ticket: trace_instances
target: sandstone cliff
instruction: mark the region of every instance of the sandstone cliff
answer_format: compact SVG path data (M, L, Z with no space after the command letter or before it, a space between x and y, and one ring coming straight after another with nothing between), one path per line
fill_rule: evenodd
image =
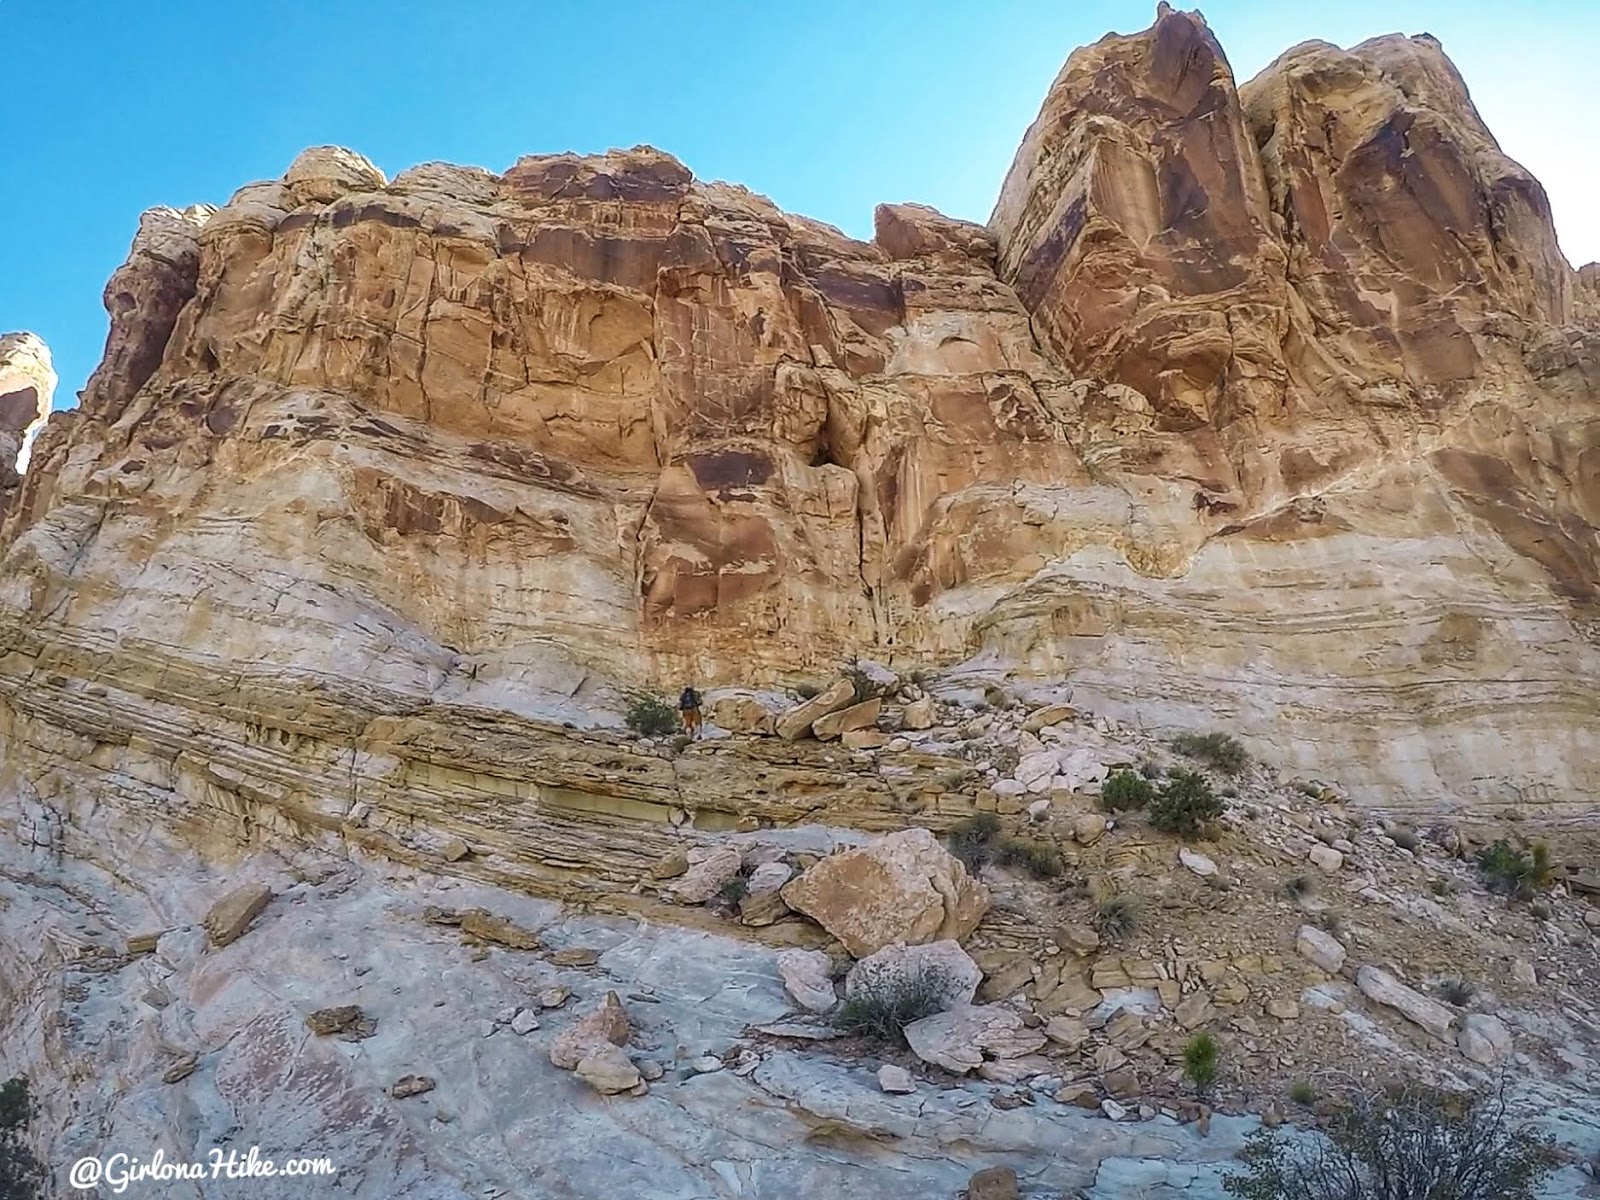
M1569 897L1552 923L1502 922L1480 895L1443 914L1411 894L1432 882L1361 809L1459 827L1554 830L1564 868L1591 862L1600 754L1600 268L1565 264L1538 184L1500 152L1439 44L1426 37L1298 46L1241 87L1201 18L1164 8L1150 29L1072 55L1025 139L987 228L908 204L880 207L872 242L858 242L650 149L529 157L502 173L429 163L388 178L352 151L320 147L218 208L152 209L105 293L111 334L78 409L48 419L21 484L4 470L54 382L36 342L0 351L0 975L30 1071L51 1078L50 1128L85 1153L106 1129L199 1142L232 1126L348 1129L347 1148L393 1196L550 1188L549 1178L486 1168L474 1138L534 1148L551 1135L504 1111L515 1087L477 1048L485 1012L558 978L500 953L471 985L425 909L450 891L605 946L607 982L659 979L668 1008L650 1034L698 1053L782 1011L770 950L820 941L775 899L761 921L684 907L656 880L663 864L717 847L793 861L911 825L941 830L979 810L1063 830L1083 869L1130 881L1171 866L1170 845L1107 832L1092 796L1106 765L1150 751L1127 730L1229 729L1282 774L1243 786L1264 822L1339 783L1339 818L1292 811L1294 832L1234 829L1250 889L1195 884L1188 859L1170 908L1228 914L1226 953L1170 945L1063 969L1056 898L1010 891L973 936L993 993L1086 1008L1123 987L1150 984L1169 1029L1181 986L1240 1009L1239 1037L1301 1002L1263 958L1296 952L1278 867L1357 856L1350 893L1373 911L1358 945L1421 912L1466 950L1418 950L1430 975L1539 937L1574 949L1540 976L1585 1029L1595 941ZM1080 1135L1111 1156L1141 1154L1048 1114L969 1120L944 1093L913 1121L784 1052L752 1078L650 1107L662 1124L618 1153L611 1190L672 1170L685 1197L704 1194L725 1150L753 1195L859 1190L893 1138L907 1197L956 1180L951 1144L1009 1153ZM725 726L757 732L674 749L620 733L621 688L691 680L712 692ZM407 1000L350 1061L306 1046L299 1013L377 986ZM204 944L200 919L240 875L276 885L274 949ZM852 692L777 721L778 693L858 658L889 664L908 685L874 708ZM372 1098L370 1070L407 1071L424 1036L452 1101L432 1124ZM741 1123L748 1103L783 1113L782 1170L750 1183L767 1134ZM986 691L1050 704L1051 721L979 713ZM1206 1162L1232 1152L1233 1129L1209 1147L1172 1135L1161 1154ZM1095 1172L1054 1158L1040 1179L1088 1187ZM1043 730L1095 751L1094 778ZM78 1116L68 1080L106 1078ZM1501 971L1516 1004L1537 1006L1533 983ZM583 1162L585 1146L556 1140L551 1161ZM137 1072L110 1078L122 1046L135 1047ZM746 979L735 1002L701 973ZM580 1128L617 1137L615 1114Z
M280 181L248 186L220 209L153 210L106 292L112 334L80 408L45 429L20 509L5 524L6 628L65 654L94 629L106 674L148 654L172 682L218 661L243 668L237 711L282 714L275 692L359 677L403 706L449 698L497 709L618 680L772 683L857 655L1071 680L1086 699L1154 724L1225 724L1280 761L1343 776L1381 801L1443 806L1564 805L1599 783L1595 698L1600 465L1592 291L1559 255L1540 186L1499 152L1438 44L1426 37L1296 47L1241 90L1200 18L1169 12L1142 34L1108 38L1072 56L1024 142L988 230L909 205L880 208L875 241L861 244L648 150L524 159L503 175L430 163L388 180L349 151L309 150Z

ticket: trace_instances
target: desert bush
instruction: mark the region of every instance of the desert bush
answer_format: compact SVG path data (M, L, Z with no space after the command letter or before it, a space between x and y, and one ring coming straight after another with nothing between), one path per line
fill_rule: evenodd
M1139 928L1144 912L1144 905L1141 898L1130 894L1117 894L1102 899L1097 906L1094 919L1095 928L1107 941L1118 942L1130 936Z
M1183 1051L1183 1073L1195 1088L1197 1095L1204 1096L1216 1079L1219 1065L1220 1048L1214 1037L1208 1032L1201 1031L1189 1040Z
M1138 769L1141 776L1148 780L1160 779L1164 773L1164 768L1153 760L1147 759L1140 762Z
M1542 842L1535 843L1529 852L1518 851L1502 838L1479 853L1478 865L1487 887L1492 891L1523 899L1529 898L1538 891L1550 886L1553 880L1548 846Z
M1061 852L1051 843L1041 840L1008 838L1000 840L995 848L995 860L1002 866L1025 869L1037 879L1059 878L1066 871Z
M984 701L995 709L1009 709L1015 706L1016 702L1009 692L1004 688L990 683L984 687Z
M1418 850L1421 844L1421 839L1414 829L1405 825L1397 825L1387 829L1386 833L1397 846L1408 851L1414 852Z
M1155 794L1155 790L1145 778L1129 770L1119 770L1110 774L1101 786L1099 805L1104 811L1113 812L1142 809L1147 806Z
M748 894L748 884L745 876L739 875L728 880L722 885L717 894L720 899L730 904L738 905Z
M1309 1081L1301 1080L1292 1085L1289 1092L1290 1098L1293 1102L1302 1106L1308 1107L1316 1101L1317 1095L1316 1089Z
M1162 831L1187 836L1199 835L1206 823L1220 816L1225 808L1224 802L1216 796L1204 776L1192 771L1174 771L1149 804L1148 809L1151 825Z
M851 682L854 692L854 703L863 703L881 695L883 690L882 686L871 678L865 670L857 663L852 663L842 671L842 675Z
M1215 732L1204 734L1182 734L1172 740L1172 747L1180 753L1206 762L1218 770L1230 775L1238 774L1247 766L1249 759L1247 753L1238 741L1230 735Z
M997 815L991 812L980 812L957 823L947 834L946 843L949 852L964 864L970 873L975 874L993 860L995 851L994 842L1000 830L1000 821Z
M1459 1007L1467 1007L1477 993L1473 984L1459 977L1451 977L1440 980L1436 986L1440 996L1450 1003Z
M1322 1133L1304 1133L1291 1138L1264 1127L1249 1136L1240 1157L1247 1171L1225 1176L1224 1191L1241 1200L1535 1200L1541 1182L1557 1163L1553 1141L1524 1124L1511 1121L1503 1088L1488 1097L1445 1093L1415 1084L1347 1096Z
M1314 893L1315 889L1315 881L1309 876L1303 873L1292 876L1286 880L1284 886L1285 890L1292 898L1299 900Z
M635 690L627 694L627 705L624 716L625 724L631 731L646 736L665 736L673 733L679 729L679 718L675 709L659 694L643 690Z
M1438 897L1442 897L1447 896L1450 892L1450 882L1446 879L1437 877L1430 880L1429 886L1433 894Z
M1007 778L1012 776L1020 761L1020 752L1013 746L997 746L989 756L990 764L999 774L1001 778Z
M904 1029L909 1024L942 1011L954 987L948 970L925 961L911 961L902 973L870 975L836 1010L832 1023L844 1034L868 1037L893 1044L904 1044Z
M0 1086L0 1196L8 1200L34 1200L43 1195L47 1179L47 1169L35 1156L23 1138L34 1114L26 1077L18 1076Z

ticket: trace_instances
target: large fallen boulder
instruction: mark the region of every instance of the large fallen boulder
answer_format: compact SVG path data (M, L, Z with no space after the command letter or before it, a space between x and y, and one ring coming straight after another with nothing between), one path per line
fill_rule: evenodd
M892 944L866 957L852 967L845 980L846 1000L862 998L887 998L914 994L941 1011L972 1004L983 975L982 970L955 940L947 940L919 945Z
M813 723L830 714L851 705L855 698L855 687L851 680L839 679L824 691L786 711L777 718L775 727L778 736L787 740L797 740L810 732Z
M269 886L261 883L250 883L235 889L214 904L208 912L203 922L210 944L218 948L226 946L241 936L270 901L273 894Z
M827 955L820 951L788 949L777 954L776 966L790 996L803 1007L814 1012L827 1012L837 1004L837 995L830 976L830 963Z
M958 1074L977 1069L986 1060L1019 1058L1033 1053L1045 1045L1047 1039L1044 1031L1025 1028L1019 1011L1002 1005L963 1005L912 1023L904 1028L904 1034L913 1052L924 1061Z
M911 946L939 940L961 940L973 930L992 902L988 890L925 829L915 828L885 835L861 847L834 854L817 863L782 889L783 900L792 908L811 917L842 942L853 956L864 957L897 941Z
M1450 1040L1450 1033L1454 1020L1454 1013L1446 1007L1424 996L1380 969L1369 965L1361 967L1357 974L1357 986L1368 999L1395 1010L1407 1019L1442 1040Z
M1511 1033L1503 1022L1490 1014L1475 1013L1464 1016L1457 1037L1458 1047L1467 1058L1477 1063L1488 1066L1502 1065L1512 1057L1514 1047Z

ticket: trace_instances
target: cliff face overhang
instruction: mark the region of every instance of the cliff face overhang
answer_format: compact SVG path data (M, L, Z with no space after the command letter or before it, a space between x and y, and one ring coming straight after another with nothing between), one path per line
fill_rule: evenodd
M1198 16L1167 12L1142 34L1106 39L1069 59L1020 151L988 230L911 205L880 208L872 244L787 214L740 188L701 182L655 150L527 158L503 174L429 163L389 180L348 150L308 150L279 181L245 187L222 209L153 210L106 292L112 334L80 409L50 421L0 535L0 623L11 695L70 706L53 676L120 691L132 711L156 699L292 732L308 710L342 728L325 689L360 711L358 678L410 714L452 705L533 718L589 712L607 680L773 681L863 653L909 665L970 659L1036 677L1067 677L1101 708L1150 723L1231 727L1274 759L1370 788L1372 800L1438 807L1567 806L1600 783L1593 678L1600 674L1600 403L1594 278L1560 259L1539 185L1499 152L1438 45L1427 38L1295 47L1242 89Z

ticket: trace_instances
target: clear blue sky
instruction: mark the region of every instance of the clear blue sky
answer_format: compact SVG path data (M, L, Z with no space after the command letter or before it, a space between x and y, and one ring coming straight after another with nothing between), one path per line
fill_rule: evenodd
M282 0L274 4L188 0L0 0L6 118L0 140L0 330L33 329L52 346L62 381L56 404L68 407L100 356L107 322L98 297L147 206L224 201L241 183L279 176L301 147L331 142L361 150L388 173L434 158L504 170L521 154L652 144L676 154L700 177L739 181L786 207L868 237L875 203L916 199L962 217L985 221L1018 142L1065 57L1079 44L1149 25L1155 3L1094 0L792 0L788 3L457 0ZM1433 32L1457 62L1504 148L1540 176L1551 194L1565 250L1575 265L1600 258L1600 1L1344 0L1330 5L1221 0L1203 7L1242 80L1294 43L1314 37L1346 45L1383 32Z

